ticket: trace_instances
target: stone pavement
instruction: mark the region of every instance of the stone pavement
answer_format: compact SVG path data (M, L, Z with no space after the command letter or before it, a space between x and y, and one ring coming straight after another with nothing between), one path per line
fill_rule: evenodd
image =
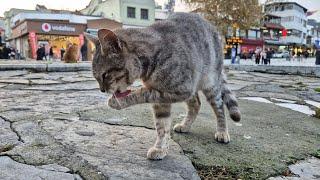
M161 161L150 161L145 158L148 148L152 146L156 136L153 125L151 109L149 105L141 105L128 108L120 111L112 110L106 106L106 95L99 92L91 71L66 72L32 73L28 71L0 71L0 179L63 179L178 179L221 178L263 179L284 175L290 176L276 178L298 178L305 179L311 177L318 178L320 169L319 165L320 149L320 120L311 116L320 101L320 96L316 89L320 86L320 82L318 78L285 75L275 75L234 71L228 73L229 85L241 99L239 103L243 116L241 123L233 123L228 117L231 139L230 144L220 144L214 141L215 119L211 109L202 96L202 108L190 134L179 134L172 132L171 150L167 158ZM185 115L184 104L179 103L173 106L173 124L181 121ZM298 105L308 108L309 115L284 108ZM290 165L301 161L302 166L298 166L297 171ZM306 173L301 173L301 169L307 169ZM133 88L137 88L140 84L136 83Z

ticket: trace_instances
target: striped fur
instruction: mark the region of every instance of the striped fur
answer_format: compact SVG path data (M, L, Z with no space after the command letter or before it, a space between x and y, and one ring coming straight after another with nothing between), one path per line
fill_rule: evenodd
M223 51L222 40L216 28L198 15L185 13L177 13L168 18L167 20L158 22L151 26L143 29L120 29L113 32L105 29L98 31L98 38L87 35L96 45L96 51L93 63L93 74L99 83L101 91L110 93L123 92L137 79L142 80L145 86L125 97L117 99L113 96L107 101L110 107L118 110L138 104L149 103L153 104L154 117L157 133L157 139L155 144L148 152L148 158L153 159L162 159L168 153L168 141L170 137L169 129L171 124L170 115L171 103L182 102L186 102L187 106L187 117L181 122L174 126L175 132L188 132L198 113L201 105L198 94L199 90L203 92L215 113L217 118L217 131L215 135L216 140L223 143L228 143L230 140L224 110L224 103L228 109L230 116L234 121L239 121L241 117L236 98L226 85L226 79L223 70Z

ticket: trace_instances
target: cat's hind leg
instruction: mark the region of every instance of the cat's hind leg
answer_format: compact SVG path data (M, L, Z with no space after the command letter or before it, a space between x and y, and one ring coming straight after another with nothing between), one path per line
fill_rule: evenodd
M171 104L153 104L152 108L153 108L155 124L156 129L157 133L157 138L154 146L150 148L147 154L147 158L153 160L160 160L164 158L167 154L168 153L170 136L171 122L170 113L171 115Z
M190 99L186 101L185 101L187 105L187 115L182 122L179 123L174 126L174 129L176 132L183 133L189 132L190 129L197 116L200 109L201 103L197 92L195 96L194 96Z
M206 97L208 99L207 100L210 104L212 107L216 115L217 119L217 131L215 134L215 139L219 142L223 143L227 143L230 141L230 137L228 131L225 115L224 106L224 102L223 102L221 89L213 88L213 87L202 91Z

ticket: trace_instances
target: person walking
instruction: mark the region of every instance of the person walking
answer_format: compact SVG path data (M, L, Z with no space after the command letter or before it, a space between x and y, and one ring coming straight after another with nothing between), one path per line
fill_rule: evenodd
M299 49L297 53L297 58L298 62L301 62L302 60L302 53Z
M9 48L6 46L4 46L3 51L3 59L9 59L9 54L11 53Z
M320 48L316 50L316 54L315 57L316 55L316 60L315 64L318 65L320 65Z
M60 50L60 55L61 61L63 61L63 57L65 53L65 50L63 46Z
M82 46L80 50L81 51L82 61L87 61L87 54L88 48L87 47L87 43L85 42Z
M296 55L295 51L293 49L292 53L292 57L291 55L292 58L292 61L295 61Z
M52 46L50 46L49 53L49 60L53 60L53 57L54 55Z
M266 66L267 62L267 55L266 51L268 50L264 49L263 49L261 53L261 64L265 64Z
M256 49L255 54L255 64L260 64L261 55L260 50L261 49Z
M271 62L272 54L272 50L270 49L268 49L266 53L266 57L267 63L264 64L269 64L270 66Z

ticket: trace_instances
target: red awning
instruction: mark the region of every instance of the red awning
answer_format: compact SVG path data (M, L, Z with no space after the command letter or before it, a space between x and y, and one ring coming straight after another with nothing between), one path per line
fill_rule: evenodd
M241 44L246 45L252 45L259 46L263 46L264 42L262 39L256 39L258 40L250 39L242 39L243 41L243 43Z
M282 26L283 25L272 23L264 23L264 27L272 29L280 29L281 30L286 28Z

